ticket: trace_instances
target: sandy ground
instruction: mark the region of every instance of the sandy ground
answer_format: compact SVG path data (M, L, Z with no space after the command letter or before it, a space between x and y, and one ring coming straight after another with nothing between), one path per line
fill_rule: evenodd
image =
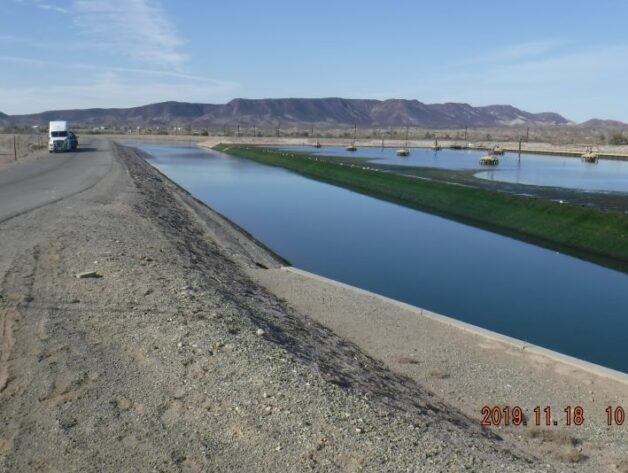
M480 424L482 418L481 411L484 406L520 406L526 413L529 425L494 428L499 435L559 466L562 471L616 472L628 470L628 434L625 426L608 426L605 408L620 405L628 398L628 383L612 380L546 357L531 353L503 342L467 332L401 307L384 299L316 278L279 269L266 271L252 270L252 277L296 309L364 349L371 356L383 362L392 370L412 379L450 405L456 406ZM553 413L552 418L561 422L558 427L535 427L533 408L551 406ZM585 413L585 422L580 426L565 426L563 408L581 406Z
M479 426L477 420L399 370L395 372L347 338L338 335L250 279L257 270L277 274L281 261L151 168L133 153L120 149L107 174L90 188L0 223L0 471L275 471L554 471L562 466L541 452L532 452ZM76 278L83 271L96 271L96 277ZM113 145L98 141L91 145L101 150Z
M47 143L47 139L45 135L29 134L0 134L0 168L17 160L22 159L42 147Z
M602 145L616 132L625 132L627 128L585 128L578 126L519 126L515 125L494 128L442 129L424 128L411 126L408 131L409 140L432 142L436 135L440 141L455 141L459 144L465 141L478 142L509 142L516 143L520 139L529 140L531 146L537 143L549 143L557 145ZM280 139L291 139L310 136L324 140L332 139L348 141L352 139L354 132L353 126L332 128L314 125L304 123L299 126L283 123L280 130ZM400 141L406 137L406 127L363 128L359 127L356 132L358 140L369 139L381 140L382 136L387 140L396 138ZM263 137L267 139L276 139L277 123L270 125L240 123L240 137ZM238 136L237 124L233 122L224 127L220 126L210 127L208 131L211 136L225 136L228 140ZM198 129L200 135L194 135L192 139L201 138L200 132L205 130ZM164 135L180 138L186 135ZM150 131L142 128L142 133Z

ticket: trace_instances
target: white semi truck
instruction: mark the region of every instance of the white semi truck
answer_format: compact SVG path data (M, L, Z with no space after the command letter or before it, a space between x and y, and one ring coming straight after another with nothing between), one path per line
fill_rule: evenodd
M55 152L72 151L76 149L78 145L78 142L76 136L69 128L69 123L66 121L51 121L49 124L49 136L48 149L50 153Z

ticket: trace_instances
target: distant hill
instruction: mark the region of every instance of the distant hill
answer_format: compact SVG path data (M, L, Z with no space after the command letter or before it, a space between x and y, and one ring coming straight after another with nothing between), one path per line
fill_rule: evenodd
M591 119L578 125L579 127L586 128L624 128L628 127L628 124L620 121L612 120Z
M189 126L201 127L240 123L244 125L273 126L280 122L282 126L298 124L313 124L320 127L352 126L356 124L361 127L413 126L431 128L494 127L517 125L563 125L571 122L556 113L530 113L508 105L497 105L476 107L463 103L428 104L415 100L390 99L382 101L372 100L333 98L307 99L288 98L284 99L235 99L223 105L174 102L166 102L131 108L103 108L51 111L35 114L10 116L7 120L16 125L44 125L50 120L65 119L77 124L89 126Z

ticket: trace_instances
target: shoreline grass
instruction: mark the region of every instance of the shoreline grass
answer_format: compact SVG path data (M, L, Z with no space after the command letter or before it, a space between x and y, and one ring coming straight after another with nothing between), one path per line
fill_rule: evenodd
M215 149L263 164L287 169L309 178L332 184L360 193L440 216L564 253L617 270L628 273L628 216L617 212L604 211L532 197L516 195L432 181L367 169L360 165L352 166L315 159L304 153L285 152L280 150L251 146L218 145Z

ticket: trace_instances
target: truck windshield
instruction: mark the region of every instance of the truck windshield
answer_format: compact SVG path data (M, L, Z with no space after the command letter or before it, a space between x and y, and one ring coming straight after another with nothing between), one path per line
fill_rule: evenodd
M67 137L67 131L53 131L52 133L51 131L51 136L54 137Z

